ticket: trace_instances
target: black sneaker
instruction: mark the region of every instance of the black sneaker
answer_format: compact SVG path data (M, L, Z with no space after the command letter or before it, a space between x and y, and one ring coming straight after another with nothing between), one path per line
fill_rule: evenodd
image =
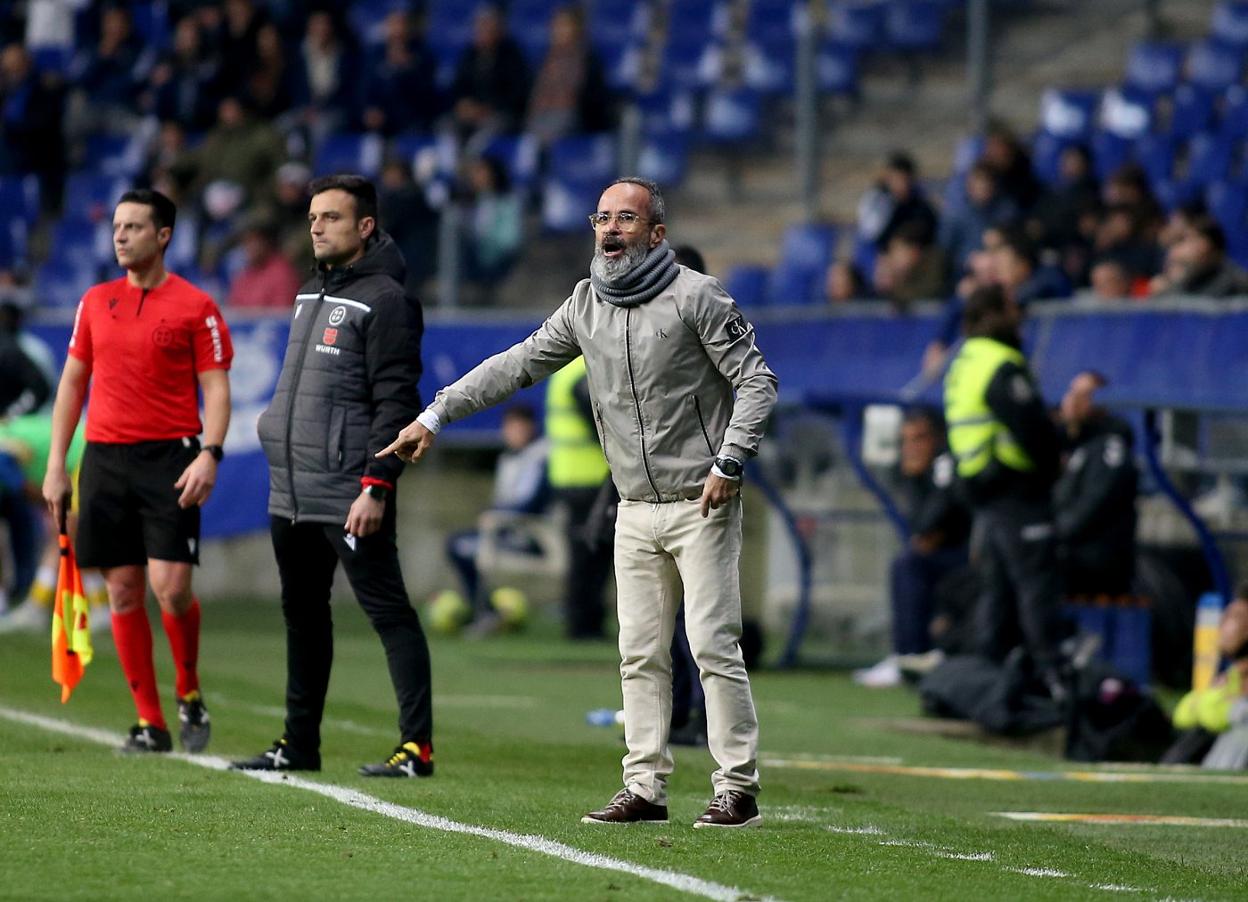
M666 806L656 804L642 798L626 788L619 791L606 806L601 809L589 812L581 818L581 822L587 824L624 824L641 822L666 824L668 820L668 810Z
M420 744L410 741L399 745L390 757L382 763L365 765L359 768L360 775L375 777L392 777L407 778L432 776L434 769L432 746L428 743Z
M721 828L735 828L761 825L762 819L754 797L742 791L728 790L715 796L705 812L693 824L694 828L716 827Z
M255 757L231 762L229 769L263 771L319 771L321 767L319 753L309 755L298 752L283 738L274 742L271 748Z
M185 751L189 753L198 753L204 750L208 744L211 734L210 718L199 692L195 691L178 700L178 715L180 726L180 742Z
M164 753L172 751L172 742L170 732L150 724L144 724L140 723L130 728L128 736L120 751L131 753Z

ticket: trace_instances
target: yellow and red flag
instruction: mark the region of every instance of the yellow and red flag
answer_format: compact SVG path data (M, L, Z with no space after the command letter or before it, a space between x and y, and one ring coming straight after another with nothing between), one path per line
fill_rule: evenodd
M52 679L62 687L61 702L66 703L93 657L88 618L88 601L83 588L81 572L78 568L69 537L63 530L59 535L60 561L52 624Z

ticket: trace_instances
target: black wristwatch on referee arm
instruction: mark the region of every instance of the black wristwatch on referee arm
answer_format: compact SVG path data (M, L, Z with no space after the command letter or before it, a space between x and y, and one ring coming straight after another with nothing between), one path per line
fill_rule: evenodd
M363 492L375 500L383 501L387 500L388 494L388 489L383 485L372 483L364 487Z
M222 445L216 444L202 446L200 450L208 452L218 464L224 458L224 450Z

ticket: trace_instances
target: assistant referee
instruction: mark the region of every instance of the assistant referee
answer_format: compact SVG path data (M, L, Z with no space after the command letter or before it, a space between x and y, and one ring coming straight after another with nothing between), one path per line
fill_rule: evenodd
M200 512L214 485L230 414L228 371L233 353L227 327L212 297L165 268L164 257L175 224L176 208L171 200L155 190L131 190L121 197L113 217L113 245L126 276L91 287L79 304L53 411L52 441L42 494L58 521L66 509L72 488L64 460L90 385L85 449L79 480L80 504L76 551L81 566L101 568L107 585L115 644L139 717L122 749L139 752L168 752L173 747L159 699L152 653L152 634L145 606L147 581L157 600L174 658L181 742L188 752L202 751L210 736L209 718L200 692L197 668L201 608L192 593L191 574L199 554ZM204 424L200 419L197 391L203 394Z

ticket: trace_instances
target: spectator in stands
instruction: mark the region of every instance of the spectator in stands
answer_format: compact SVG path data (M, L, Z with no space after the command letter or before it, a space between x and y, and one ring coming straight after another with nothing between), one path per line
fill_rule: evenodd
M508 174L501 162L492 157L480 157L467 164L463 248L466 275L469 280L487 286L493 286L506 276L518 257L523 236L522 207L520 199L511 189Z
M939 243L946 253L950 271L959 274L963 272L971 254L982 246L983 233L987 228L1009 224L1018 216L1018 210L1013 200L999 192L996 172L986 162L980 161L971 167L965 178L965 202L946 211L939 225Z
M101 19L99 42L95 48L81 51L71 67L70 77L76 86L69 111L67 127L72 135L81 136L94 132L125 133L137 124L140 89L154 62L154 52L149 48L145 49L133 31L130 13L124 5L110 5L104 9Z
M991 252L994 257L993 267L999 284L1015 304L1022 308L1033 301L1052 300L1069 296L1071 287L1057 267L1041 264L1035 247L1020 229L1006 229L1001 232L1001 244Z
M254 0L226 0L222 6L223 16L217 35L216 49L220 54L226 79L225 90L232 92L244 91L258 52L258 36L262 27L268 21L265 11L257 6Z
M1084 144L1067 146L1060 154L1057 184L1042 195L1027 220L1027 234L1042 247L1060 250L1079 239L1079 218L1089 205L1098 202L1100 195L1100 188L1095 175L1091 153Z
M1130 425L1096 404L1095 393L1108 383L1104 376L1091 369L1075 375L1060 405L1060 418L1070 450L1063 471L1054 488L1055 521L1059 553L1067 594L1089 596L1123 596L1133 591L1138 474L1133 457L1133 437Z
M877 294L892 301L898 308L904 310L914 301L943 297L945 290L944 258L940 248L931 242L927 225L916 219L904 223L890 238L883 254L877 258L873 287Z
M143 108L163 121L174 121L191 131L203 131L213 122L222 90L220 60L205 48L197 18L188 15L178 22L174 30L172 48L163 55L150 74Z
M365 129L390 136L409 130L429 131L442 109L435 79L435 62L428 48L413 32L411 14L404 10L394 10L386 18L384 24L385 43L383 57L373 65L367 80L364 93L362 124Z
M930 627L935 611L936 588L946 576L966 564L971 517L955 478L955 462L947 452L944 421L938 412L927 408L916 408L908 411L902 424L900 440L900 473L908 495L907 516L910 538L907 547L894 559L890 571L890 600L892 616L892 652L873 667L854 672L854 681L866 687L898 686L902 678L902 658L923 655L933 649Z
M1120 256L1108 255L1098 259L1093 263L1090 274L1090 297L1099 300L1119 300L1132 298L1135 294L1132 271Z
M529 88L529 71L523 53L513 39L507 35L502 10L494 4L484 4L477 10L474 21L473 41L460 58L450 92L453 122L459 137L470 153L478 152L497 134L517 131L523 123Z
M858 206L858 232L861 239L873 242L880 251L885 250L894 234L904 225L910 222L918 223L913 232L926 246L936 239L938 222L935 210L925 197L917 182L917 168L912 158L904 152L895 152L889 157L878 181L861 199Z
M293 109L302 103L304 99L299 93L300 86L296 84L296 77L288 59L287 49L277 25L265 22L256 33L256 49L254 59L249 66L242 92L249 105L261 119L280 122L291 117Z
M279 244L285 257L291 261L298 272L305 273L313 267L314 261L308 236L307 206L308 200L307 191L311 176L310 168L302 162L290 160L277 167L270 188L265 192L269 195L267 203L260 204L261 210L276 223L279 231ZM392 219L388 221L392 229L396 225Z
M1168 251L1166 269L1154 282L1152 288L1152 296L1174 296L1191 295L1214 298L1229 298L1248 294L1248 274L1227 257L1227 245L1224 231L1219 223L1209 215L1194 218L1180 240Z
M490 510L518 514L540 514L549 500L549 484L547 480L547 443L541 436L535 413L529 406L518 404L507 409L503 415L501 433L504 449L497 462ZM483 591L477 561L481 538L479 530L473 529L452 533L447 539L445 552L460 578L464 597L473 612L478 632L489 632L498 625L498 617L492 614L487 594ZM519 553L540 553L539 549L531 537L520 528L497 539Z
M245 196L241 199L253 205L266 203L270 198L272 173L280 166L285 154L283 139L269 122L256 119L239 96L227 96L219 102L217 123L198 147L187 151L171 167L172 174L198 197L211 183L224 182L238 186Z
M544 146L567 134L609 131L613 124L612 101L601 65L586 39L583 13L579 7L569 5L558 9L551 18L549 50L537 73L528 102L526 131L535 135Z
M1093 249L1100 256L1113 256L1122 261L1130 270L1133 280L1137 277L1149 278L1160 269L1161 260L1153 226L1140 205L1123 202L1111 205L1104 212L1096 229Z
M64 112L64 94L59 82L50 77L42 77L35 72L29 52L21 44L10 44L0 52L0 172L7 174L35 173L39 177L42 205L46 211L59 210L64 180L65 158L65 143L62 127Z
M871 291L865 279L851 260L837 260L829 267L826 278L825 291L829 302L835 304L871 298Z
M422 285L436 273L437 263L438 220L421 187L414 182L411 167L401 160L389 159L382 168L379 202L391 237L399 248L407 264L406 287L410 294L420 295Z
M1029 153L1015 133L1000 122L991 125L986 136L981 160L996 172L1001 193L1012 200L1020 212L1027 213L1034 207L1042 192L1042 187L1034 173Z
M240 239L245 261L244 267L235 277L228 294L227 305L231 307L272 308L290 307L303 279L281 251L279 244L279 232L276 222L261 214L252 216L244 228Z
M357 72L358 65L344 25L328 9L317 9L308 16L305 36L300 46L299 61L302 66L299 93L304 100L303 119L313 144L318 144L329 134L344 127L358 117Z
M944 394L950 449L957 462L957 472L973 510L975 535L983 542L975 561L984 585L976 616L978 646L984 656L999 662L1021 641L1036 673L1056 700L1067 698L1060 674L1058 609L1061 596L1051 490L1060 469L1058 436L1021 350L1021 309L1008 292L998 286L975 290L966 301L962 320L965 339L945 378Z

